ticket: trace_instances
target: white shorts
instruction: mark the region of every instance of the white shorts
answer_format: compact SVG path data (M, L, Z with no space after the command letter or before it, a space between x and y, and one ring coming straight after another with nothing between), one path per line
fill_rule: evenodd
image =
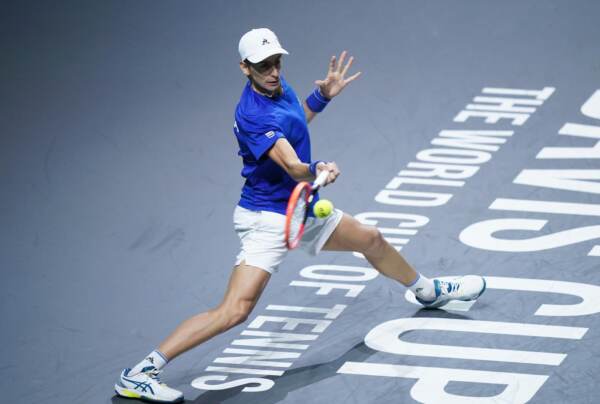
M245 264L260 268L270 273L275 272L288 252L285 242L285 224L286 216L278 213L267 211L252 211L238 205L235 209L233 218L235 230L241 240L241 250L236 259L236 266L245 260ZM319 253L343 217L343 211L336 209L328 217L321 219L309 217L305 226L305 231L299 247L314 256Z

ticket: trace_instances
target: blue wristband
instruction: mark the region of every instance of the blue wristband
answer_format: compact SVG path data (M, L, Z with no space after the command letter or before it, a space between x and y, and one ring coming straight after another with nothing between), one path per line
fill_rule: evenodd
M310 173L314 176L316 176L316 172L317 164L323 162L323 161L318 160L311 163L310 162L309 169Z
M318 88L317 88L307 97L306 101L307 105L312 112L318 113L324 110L330 100L321 94Z

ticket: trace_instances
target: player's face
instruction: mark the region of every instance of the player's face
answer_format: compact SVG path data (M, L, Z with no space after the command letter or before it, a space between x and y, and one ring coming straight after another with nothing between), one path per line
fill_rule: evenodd
M269 57L258 63L241 63L242 70L250 79L256 90L271 95L277 94L281 92L280 72L281 72L281 54L277 54Z

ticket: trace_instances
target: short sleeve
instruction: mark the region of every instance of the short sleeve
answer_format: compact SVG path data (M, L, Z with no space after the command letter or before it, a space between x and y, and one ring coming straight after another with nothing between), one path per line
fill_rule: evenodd
M256 160L259 160L275 143L279 138L283 138L285 137L283 133L279 131L275 130L271 130L265 133L243 133L242 137L248 148Z

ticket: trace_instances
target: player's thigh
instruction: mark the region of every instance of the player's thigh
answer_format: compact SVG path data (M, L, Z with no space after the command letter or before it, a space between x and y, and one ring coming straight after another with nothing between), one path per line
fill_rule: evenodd
M231 304L246 304L250 306L250 310L255 305L267 284L272 274L260 268L248 265L243 262L233 268L223 302L224 305Z
M345 213L344 213L343 217L338 225L330 237L324 245L323 250L332 251L362 251L369 247L369 246L378 235L377 231L374 227L365 225L361 223L353 217Z

